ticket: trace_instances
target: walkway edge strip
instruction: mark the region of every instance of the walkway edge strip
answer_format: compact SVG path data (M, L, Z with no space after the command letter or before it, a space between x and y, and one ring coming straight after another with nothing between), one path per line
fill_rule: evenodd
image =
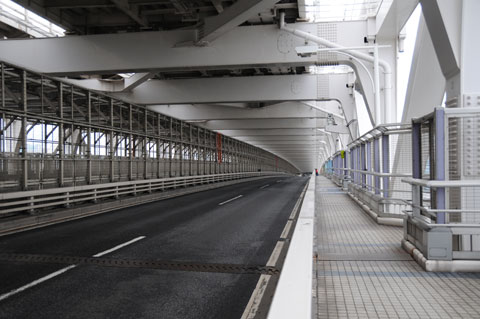
M314 215L315 211L315 176L312 174L294 231L293 235L280 276L279 280L268 315L267 319L289 319L293 318L298 319L312 318L312 290L313 252Z

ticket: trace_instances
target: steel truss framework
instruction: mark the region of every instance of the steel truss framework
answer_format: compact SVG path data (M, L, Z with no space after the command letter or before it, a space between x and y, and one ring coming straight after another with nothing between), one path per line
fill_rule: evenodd
M296 167L268 152L245 143L183 121L151 111L142 106L128 103L96 92L86 90L9 64L1 63L0 96L1 100L0 123L0 192L50 188L156 178L256 171L272 171L297 172Z

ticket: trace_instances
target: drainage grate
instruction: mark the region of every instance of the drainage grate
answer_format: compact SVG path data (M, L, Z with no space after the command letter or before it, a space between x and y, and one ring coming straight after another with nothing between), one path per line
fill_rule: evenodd
M78 264L93 265L103 267L141 268L157 269L177 271L204 272L223 273L246 274L256 274L277 275L281 272L275 267L252 265L226 264L204 263L200 263L176 261L146 260L89 257L67 256L42 255L28 254L0 254L0 261L7 262L38 263L70 264Z

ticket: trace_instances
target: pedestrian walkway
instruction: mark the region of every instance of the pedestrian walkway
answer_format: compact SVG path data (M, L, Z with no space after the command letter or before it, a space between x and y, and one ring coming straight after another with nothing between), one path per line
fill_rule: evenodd
M400 227L378 225L345 193L324 177L316 177L316 226L314 244L316 279L314 277L314 292L317 318L480 318L480 274L466 273L436 273L426 272L400 247L404 229Z

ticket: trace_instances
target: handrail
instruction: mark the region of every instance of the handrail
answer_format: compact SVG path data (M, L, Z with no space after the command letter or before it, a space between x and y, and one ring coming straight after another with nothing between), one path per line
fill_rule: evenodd
M408 177L412 176L411 174L393 173L386 173L376 172L364 170L359 170L347 168L333 168L333 170L343 170L351 172L359 173L367 175L370 175L382 177Z
M394 133L400 134L409 133L409 128L411 128L411 124L401 123L391 123L385 124L378 125L373 128L356 139L348 144L347 147L350 148L353 146L360 144L368 140L376 137L383 134L385 135L396 134Z
M410 178L403 178L402 181L409 184L418 186L434 188L449 187L480 187L480 180L456 180L452 181L450 180L445 181L435 180L429 180Z

